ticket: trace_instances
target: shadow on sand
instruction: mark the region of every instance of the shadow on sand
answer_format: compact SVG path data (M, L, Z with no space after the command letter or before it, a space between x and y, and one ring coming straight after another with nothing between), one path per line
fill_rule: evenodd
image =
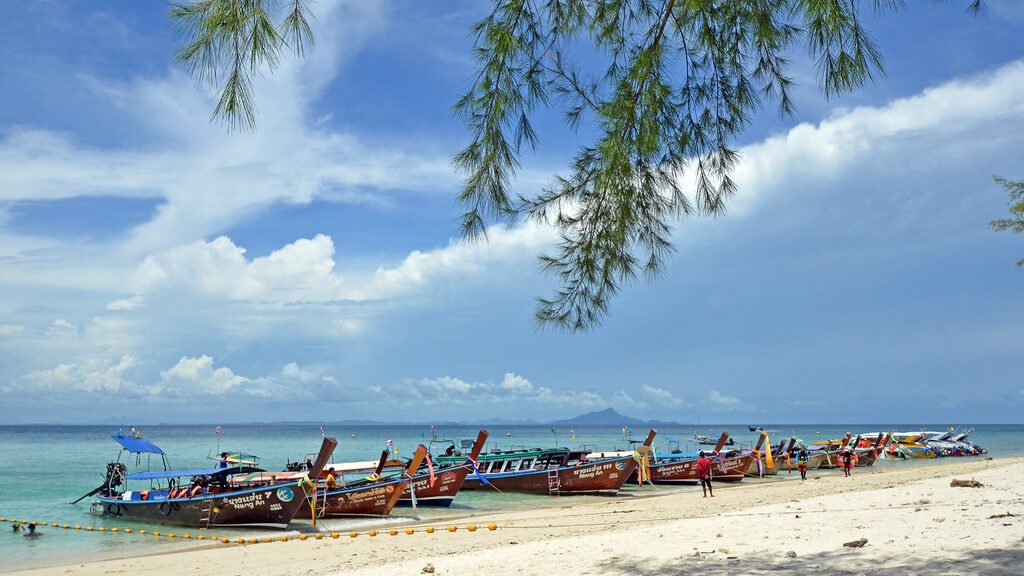
M965 558L951 559L936 559L923 554L909 554L898 557L874 554L870 548L850 549L793 558L784 557L784 552L776 552L770 557L752 555L734 558L728 554L717 552L696 556L691 552L663 565L613 558L608 559L600 564L602 575L619 574L633 576L712 576L825 575L853 575L948 576L952 575L1021 576L1024 572L1024 544L1016 544L1008 548L980 550Z

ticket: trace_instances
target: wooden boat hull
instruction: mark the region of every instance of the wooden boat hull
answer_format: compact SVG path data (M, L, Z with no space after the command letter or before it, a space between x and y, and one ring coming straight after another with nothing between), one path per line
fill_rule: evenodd
M356 517L388 517L397 502L393 497L396 490L405 491L407 485L405 481L398 479L385 480L355 487L324 491L319 489L316 495L316 509L315 513L317 518ZM300 508L297 515L300 518L313 516L310 504L311 497L305 501Z
M779 474L779 466L781 462L779 458L775 458L774 461L775 466L768 466L762 457L760 465L763 470L760 473L760 475L767 476L773 476ZM746 476L755 478L759 477L758 463L756 458L751 457L745 473Z
M290 481L286 484L279 484L189 498L149 500L126 500L103 497L97 498L102 514L109 516L155 523L200 528L224 526L270 528L285 529L306 500L305 487ZM209 522L203 522L204 507L209 514Z
M872 446L871 448L857 450L857 460L855 466L858 467L866 467L871 466L875 463L878 454Z
M416 506L426 506L449 507L471 471L471 465L464 465L440 469L435 474L435 481L433 486L430 485L430 474L419 474L413 477L413 492L416 497ZM398 501L398 506L409 507L413 505L412 493L406 490Z
M482 475L492 486L486 486L473 475L466 478L463 486L463 490L489 490L496 489L502 492L516 492L557 495L595 494L602 495L615 495L625 482L635 471L637 463L631 456L611 459L594 461L575 466L565 466L549 470L532 470L502 473L487 473Z
M688 459L686 460L661 462L653 464L649 467L651 483L659 484L699 484L699 475L697 467L697 459ZM753 459L753 453L743 456L724 457L722 461L712 458L713 466L713 481L730 482L738 482L742 480ZM629 477L629 483L637 483L636 473Z

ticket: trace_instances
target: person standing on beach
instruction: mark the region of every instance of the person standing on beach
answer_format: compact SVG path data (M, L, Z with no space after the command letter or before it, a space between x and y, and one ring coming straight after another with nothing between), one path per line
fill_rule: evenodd
M699 480L704 493L704 497L713 496L712 483L712 464L711 460L707 458L706 452L700 451L700 457L697 463Z
M798 455L798 469L802 480L806 480L807 471L808 467L808 455L806 449L806 447L802 447Z
M853 461L852 451L848 447L843 450L841 454L844 476L848 477L851 476L851 469Z

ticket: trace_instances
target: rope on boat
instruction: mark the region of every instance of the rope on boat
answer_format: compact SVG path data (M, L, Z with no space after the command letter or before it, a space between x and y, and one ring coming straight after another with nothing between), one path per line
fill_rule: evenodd
M178 533L114 527L100 527L64 524L57 522L38 522L21 519L0 517L0 522L9 522L13 524L24 525L33 524L69 530L98 533L113 533L134 534L159 538L191 540L215 543L246 545L263 543L333 539L337 540L342 536L341 532L334 531L330 532L304 533L294 536L286 535L242 538L242 537L231 538L212 535L193 535L189 533ZM429 526L420 530L410 527L403 530L393 529L388 530L387 535L396 536L400 533L413 535L420 531L426 534L432 534L443 531L454 533L460 530L459 526L453 524L442 528ZM469 523L462 528L469 532L475 532L483 528L493 532L498 529L498 524L491 522L485 526ZM363 535L373 537L384 534L377 530L368 530L364 531L350 531L346 533L351 539Z

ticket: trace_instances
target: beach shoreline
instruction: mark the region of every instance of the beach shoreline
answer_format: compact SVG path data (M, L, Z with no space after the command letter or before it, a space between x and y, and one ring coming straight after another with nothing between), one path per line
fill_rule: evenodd
M852 479L836 475L811 476L806 482L792 477L718 486L714 498L702 498L699 490L639 490L600 501L574 502L572 497L558 498L549 506L476 514L456 514L442 519L388 525L399 534L350 537L281 541L255 545L197 545L184 550L163 550L109 560L93 558L4 573L39 576L176 572L180 574L418 574L430 563L437 574L465 574L497 570L528 574L678 574L692 571L707 574L757 573L761 570L788 573L827 567L832 574L898 567L906 573L956 573L1017 574L1014 564L1024 567L1024 490L1018 480L1024 476L1024 457L997 459L953 459L904 468L894 463L856 470ZM982 488L954 488L949 485L952 479L979 479ZM863 548L843 548L842 543L867 538ZM479 526L474 533L465 529L469 523ZM456 533L445 530L449 523L458 527ZM437 528L434 534L424 532L427 525Z

